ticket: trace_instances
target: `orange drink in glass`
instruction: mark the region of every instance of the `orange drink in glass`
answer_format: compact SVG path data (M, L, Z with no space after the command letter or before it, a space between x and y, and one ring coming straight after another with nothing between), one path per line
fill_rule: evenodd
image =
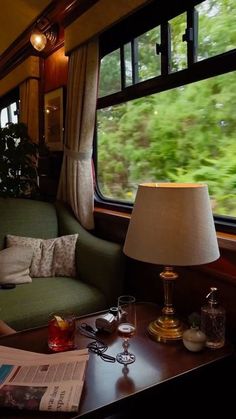
M55 352L66 351L74 348L75 328L75 316L70 314L52 314L50 318L48 325L48 345L51 350Z

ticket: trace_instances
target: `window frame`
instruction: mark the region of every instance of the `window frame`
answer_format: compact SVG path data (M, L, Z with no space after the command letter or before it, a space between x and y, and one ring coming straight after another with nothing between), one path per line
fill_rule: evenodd
M159 25L161 29L161 46L162 50L161 59L161 75L127 86L122 82L120 91L109 95L97 98L97 110L161 92L231 72L236 70L236 48L226 52L198 61L197 60L197 40L198 18L197 12L195 6L206 0L191 0L187 2L184 1L179 4L171 4L172 9L168 11L168 3L159 14L155 13L158 6L152 3L125 20L108 30L100 36L100 59L111 52L119 48L121 49L121 57L125 43L131 42L136 37L146 31L150 30ZM170 34L168 21L184 12L187 12L186 21L186 31L184 35L187 46L187 68L171 73L169 65L170 59ZM131 213L133 205L131 202L123 202L112 199L106 198L101 194L97 181L97 132L95 127L93 160L95 172L95 205L111 210L120 211ZM216 230L231 233L236 233L236 219L228 216L214 215ZM143 23L140 25L135 24L138 18ZM123 64L121 60L121 76L124 71L122 68Z

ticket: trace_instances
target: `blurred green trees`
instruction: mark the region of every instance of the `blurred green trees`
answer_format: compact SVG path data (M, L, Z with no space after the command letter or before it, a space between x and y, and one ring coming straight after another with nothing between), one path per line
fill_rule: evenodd
M203 182L208 183L213 205L214 213L236 217L236 122L235 113L236 105L236 71L160 93L103 109L98 111L98 177L100 190L105 197L133 202L139 182L150 181ZM199 14L199 43L198 60L204 59L229 50L236 47L235 0L208 0L197 6ZM170 22L172 26L172 72L186 67L185 45L180 43L180 35L184 31L186 15L184 14ZM154 38L154 29L146 37L142 36L142 58L140 62L139 74L146 74L150 69L150 77L153 77L153 61L148 69L148 54L150 54L150 44L145 53L144 42L157 42ZM102 83L102 94L110 93L112 87L111 64L108 55L103 64ZM116 81L119 69L117 65L113 67Z

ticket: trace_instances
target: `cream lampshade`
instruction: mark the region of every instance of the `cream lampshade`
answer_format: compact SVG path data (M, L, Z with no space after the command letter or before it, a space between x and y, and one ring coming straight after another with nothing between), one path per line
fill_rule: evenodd
M160 275L163 280L165 305L162 310L162 315L156 320L150 324L148 329L151 336L158 341L167 341L181 338L184 328L183 324L176 316L172 301L174 281L179 277L173 270L173 266L184 266L199 265L209 263L219 258L219 251L207 184L156 183L139 184L139 186L126 238L124 246L124 252L127 256L142 261L166 266Z

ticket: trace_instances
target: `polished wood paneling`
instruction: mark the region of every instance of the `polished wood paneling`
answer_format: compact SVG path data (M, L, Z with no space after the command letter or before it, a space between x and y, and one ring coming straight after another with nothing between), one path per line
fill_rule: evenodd
M130 215L125 213L116 213L113 211L105 210L101 208L96 207L94 215L95 219L96 234L102 238L122 244L123 244L126 234L130 218Z
M219 291L219 302L226 310L226 334L229 339L236 343L236 311L235 307L236 289L236 278L234 284L220 277L201 270L197 267L185 268L176 267L175 271L179 274L179 279L176 283L174 293L174 306L179 314L187 319L190 314L194 312L200 313L202 305L206 303L206 296L212 286L217 287ZM144 263L127 258L126 287L126 291L135 294L138 299L142 299L146 301L152 301L163 305L163 286L162 281L159 275L163 267Z
M64 51L64 47L62 47L47 58L45 59L44 68L44 92L49 92L47 91L53 90L59 87L67 85L68 69L68 57L65 56Z

